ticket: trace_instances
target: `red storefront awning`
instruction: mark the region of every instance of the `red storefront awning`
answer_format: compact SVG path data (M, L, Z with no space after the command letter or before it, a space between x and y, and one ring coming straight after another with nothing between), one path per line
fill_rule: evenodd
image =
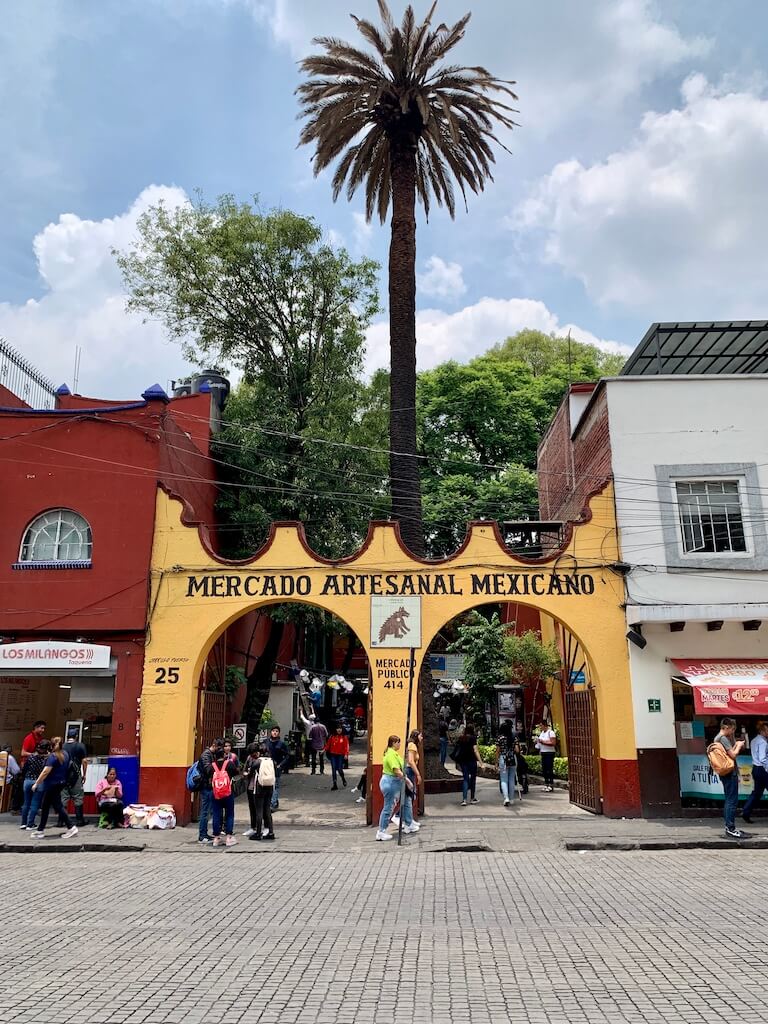
M677 670L694 689L694 705L696 713L717 715L729 713L735 715L768 716L768 661L753 659L714 661L687 659L670 659Z

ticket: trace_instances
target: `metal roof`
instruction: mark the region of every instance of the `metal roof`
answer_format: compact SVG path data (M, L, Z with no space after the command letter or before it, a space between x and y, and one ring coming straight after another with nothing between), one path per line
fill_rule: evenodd
M665 375L768 374L768 320L743 321L656 323L651 326L620 372L620 376Z

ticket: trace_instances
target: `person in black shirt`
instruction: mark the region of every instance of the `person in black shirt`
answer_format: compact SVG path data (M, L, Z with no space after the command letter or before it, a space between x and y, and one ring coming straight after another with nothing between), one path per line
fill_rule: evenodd
M62 791L62 805L66 809L71 798L75 808L76 824L81 827L87 824L83 816L84 788L85 775L88 763L87 750L82 742L73 740L65 743L63 749L70 757L70 765L66 783ZM59 820L59 827L63 826L64 822Z
M281 729L277 726L272 726L266 745L268 756L273 760L275 769L275 782L271 800L271 810L279 809L279 797L280 779L282 771L290 763L290 751L287 745L281 738Z
M448 746L448 723L442 718L439 724L439 757L441 766L445 768L445 763L447 758Z
M23 802L21 810L21 821L20 828L23 830L36 831L35 819L39 810L43 795L43 789L32 790L33 786L45 766L46 760L51 748L50 741L42 740L38 744L35 752L27 757L21 772L23 789Z

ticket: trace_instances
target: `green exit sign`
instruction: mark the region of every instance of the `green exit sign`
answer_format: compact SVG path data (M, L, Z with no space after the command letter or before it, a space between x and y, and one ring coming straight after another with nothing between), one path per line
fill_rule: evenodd
M661 699L648 699L648 712L661 712Z

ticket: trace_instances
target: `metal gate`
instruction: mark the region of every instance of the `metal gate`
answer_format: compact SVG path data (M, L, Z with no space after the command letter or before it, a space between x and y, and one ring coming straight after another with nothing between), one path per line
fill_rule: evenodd
M594 690L590 688L565 690L565 705L568 752L569 793L571 802L594 813L602 813L597 738L596 713Z
M196 756L200 756L203 744L207 744L217 737L223 737L225 730L226 694L221 692L201 691L200 698L201 708L199 716L198 732L196 747Z

